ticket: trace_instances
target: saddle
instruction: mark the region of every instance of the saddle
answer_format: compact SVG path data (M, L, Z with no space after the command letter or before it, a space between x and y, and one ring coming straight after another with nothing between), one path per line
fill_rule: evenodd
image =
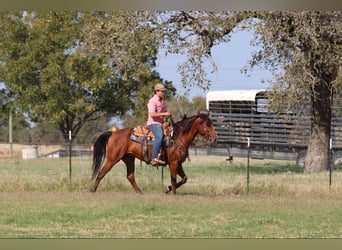
M141 125L134 128L131 134L131 138L134 140L139 140L145 138L147 138L148 141L154 141L155 137L151 130L146 126L145 125Z
M145 125L141 125L134 128L130 136L130 139L141 144L142 144L143 156L144 160L149 163L151 160L148 150L148 145L153 145L155 138L155 137L151 130ZM164 136L162 144L160 151L160 155L164 155L165 151L164 147L167 146L171 146L172 142L171 138L172 138L173 127L172 127L170 122L164 122L162 127ZM166 157L161 157L164 158Z
M130 139L141 143L146 139L147 140L149 145L153 145L153 140L154 142L155 137L151 130L145 125L141 125L134 128L130 136ZM166 146L170 146L173 129L170 125L172 124L169 122L164 122L162 126L163 130L164 139L165 143Z

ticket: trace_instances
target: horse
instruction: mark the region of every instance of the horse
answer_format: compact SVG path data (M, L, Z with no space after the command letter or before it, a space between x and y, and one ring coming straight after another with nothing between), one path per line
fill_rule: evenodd
M95 180L91 189L91 193L96 191L100 182L111 169L116 164L121 160L125 163L127 171L127 178L136 193L143 194L135 180L135 167L134 162L136 158L148 163L142 149L142 144L129 138L135 128L128 127L114 131L107 131L103 133L95 140L93 150L92 179ZM172 142L170 146L164 146L164 154L167 166L169 164L171 182L171 186L167 186L165 193L172 191L172 194L176 194L176 189L183 185L187 182L187 177L184 171L182 164L188 156L188 149L198 134L204 137L208 145L214 143L217 139L217 135L212 122L209 117L209 113L198 113L198 114L187 118L185 117L173 125L173 131ZM150 153L153 145L148 145L148 147ZM177 175L182 179L177 183ZM101 168L100 168L105 158L106 160Z

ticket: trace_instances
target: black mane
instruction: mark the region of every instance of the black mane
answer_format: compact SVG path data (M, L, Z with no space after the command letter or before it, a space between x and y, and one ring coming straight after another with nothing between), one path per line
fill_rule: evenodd
M198 117L202 117L203 119L207 119L207 116L204 114L197 114L199 115L195 115L188 118L184 115L183 119L175 123L174 126L175 135L179 135L178 134L181 128L183 132L186 133L189 131L192 126L194 122Z

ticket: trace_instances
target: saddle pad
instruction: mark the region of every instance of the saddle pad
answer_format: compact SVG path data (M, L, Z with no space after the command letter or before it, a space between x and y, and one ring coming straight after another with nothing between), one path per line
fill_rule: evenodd
M144 139L148 139L147 140L148 145L153 145L154 137L153 133L148 129L143 126L139 126L134 128L130 136L130 139L137 142L142 143Z

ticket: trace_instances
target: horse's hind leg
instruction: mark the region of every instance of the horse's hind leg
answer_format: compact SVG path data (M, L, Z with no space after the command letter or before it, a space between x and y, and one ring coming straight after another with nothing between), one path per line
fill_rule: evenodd
M137 193L143 194L140 188L138 186L135 180L135 164L134 166L135 157L127 155L122 159L125 162L127 170L127 178L130 183L135 191Z
M93 186L90 191L92 192L96 192L98 186L100 182L104 177L111 169L119 160L114 161L107 158L105 162L105 163L100 171L97 176Z

